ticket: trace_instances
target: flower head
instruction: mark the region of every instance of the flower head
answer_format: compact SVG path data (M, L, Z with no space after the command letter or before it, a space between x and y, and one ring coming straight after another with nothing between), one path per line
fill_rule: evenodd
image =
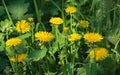
M15 56L11 56L10 59L9 57L10 61L15 62L22 62L27 56L27 54L19 54Z
M71 6L70 6L65 9L66 13L71 14L75 13L76 12L76 8Z
M59 25L63 23L63 20L59 17L53 17L48 21L54 25Z
M52 36L54 35L50 33L45 31L40 31L36 33L35 34L36 39L42 42L48 42L52 40L54 36Z
M21 39L17 38L10 38L12 39L8 39L6 42L6 46L16 46L20 44L21 43Z
M80 26L84 28L87 28L89 26L89 22L84 20L80 20Z
M64 27L63 31L66 32L69 30L69 27Z
M104 48L95 48L90 51L89 55L91 59L94 59L95 58L97 62L98 60L104 60L105 58L109 56L109 53L108 50ZM95 57L96 57L96 58Z
M28 19L29 22L34 22L34 18L30 17Z
M88 33L84 34L84 39L91 43L100 42L103 38L103 36L98 33Z
M30 30L30 26L28 22L25 21L27 20L20 20L22 21L18 21L16 24L16 28L17 32L22 33L28 32Z
M70 41L76 41L80 39L81 39L81 35L76 33L73 33L73 35L72 33L68 39Z

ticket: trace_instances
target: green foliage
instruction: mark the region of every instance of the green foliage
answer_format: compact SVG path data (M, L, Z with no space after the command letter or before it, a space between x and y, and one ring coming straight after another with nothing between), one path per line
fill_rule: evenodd
M0 16L4 14L5 12L3 6L0 6Z
M9 61L7 59L3 58L0 57L0 71L5 71L5 70L8 66L9 65ZM0 73L0 75L6 75L4 73Z
M29 3L25 3L25 0L12 0L11 2L10 0L10 5L8 7L9 10L12 15L12 16L14 19L18 19L19 20L24 18L22 17L24 17L26 12L28 11Z
M18 36L18 38L23 39L29 38L31 35L30 33L25 33L27 34L24 34L20 36Z
M83 67L79 68L77 70L77 75L86 75L86 69Z
M107 37L107 38L111 43L115 45L119 39L120 37L120 31L118 26L116 29L115 27L114 33L112 30L111 32Z
M46 49L44 50L38 50L30 51L32 52L28 55L28 59L35 61L39 61L39 60L44 58L46 55L47 50Z
M5 32L10 30L11 22L7 19L3 20L5 21L0 21L0 30L1 32Z
M119 31L120 24L119 26L120 20L120 1L118 0L2 0L3 6L0 3L0 19L5 19L0 21L0 68L1 66L0 71L2 74L9 75L64 75L118 75L119 73L120 65L120 29ZM109 50L109 55L106 59L98 61L95 60L91 61L91 59L89 55L90 50L97 47L103 47ZM84 39L84 34L88 32L92 32L99 33L105 38L103 40L97 43L91 43ZM45 31L50 32L54 35L54 39L48 42L44 42L37 40L35 34L40 31ZM24 33L20 33L16 31L16 22L23 19L26 20L29 24L30 25L30 29L28 32ZM14 37L16 37L21 39L22 40L20 44L18 42L18 45L9 47L5 45L6 41ZM51 17L59 17L63 19L63 24L59 25L56 26L49 23L49 21ZM69 39L73 33L77 33L81 35L81 39L74 41L70 41ZM68 14L65 10L68 6L73 6L76 8L76 12L72 14ZM89 22L89 27L87 28L82 28L82 26L80 26L80 20L85 20ZM45 36L43 35L38 37L39 38L45 40L49 39L49 36ZM21 56L18 58L17 54L27 54L27 57ZM29 21L28 18L34 16L34 21ZM21 62L15 61L17 62L13 62L10 60L16 60L18 59L22 61ZM22 24L20 28L21 28L25 29L23 23ZM67 31L64 30L64 27L68 27ZM12 41L15 42L11 44L17 43L17 41ZM99 56L103 55L99 52ZM16 58L11 58L9 57L13 56ZM73 36L74 38L72 39L77 39ZM7 7L4 6L6 5ZM8 17L9 19L6 18Z
M4 38L4 34L2 33L0 33L0 40L1 38L0 43L0 51L4 51L5 45Z

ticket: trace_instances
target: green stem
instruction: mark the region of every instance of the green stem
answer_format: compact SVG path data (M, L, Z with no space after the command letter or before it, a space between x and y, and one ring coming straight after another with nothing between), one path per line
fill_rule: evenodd
M73 32L72 27L72 13L70 16L70 28L71 32Z
M116 50L120 41L120 36L116 44L115 45L114 50Z
M32 24L32 39L31 37L32 41L32 45L34 42L34 24Z
M96 51L94 49L94 58L92 63L91 61L91 71L92 75L97 75L96 66Z
M93 0L92 3L90 10L92 10L90 11L94 10L96 2L97 1Z
M113 28L115 24L116 14L116 9L114 9L113 21L113 23L112 28Z
M15 55L15 73L19 74L18 73L18 55Z
M74 55L73 46L70 46L71 55L72 57L71 58L72 62L71 66L72 65L71 69L72 71L72 75L74 75L74 64L75 60Z
M63 9L62 14L62 18L64 22L63 23L63 31L64 33L65 21L64 10L64 0L62 0L62 11Z
M12 27L15 28L14 24L11 17L9 13L6 5L4 0L2 0L2 2L4 6L6 12L9 19L12 24Z
M34 5L37 18L39 22L42 26L43 30L46 30L45 27L41 21L41 15L39 15L39 10L38 9L37 2L38 1L34 0Z
M8 56L10 63L11 66L13 70L13 72L16 72L14 68L13 64L10 60L9 56Z
M58 44L58 26L55 26L55 32L56 40L56 44Z

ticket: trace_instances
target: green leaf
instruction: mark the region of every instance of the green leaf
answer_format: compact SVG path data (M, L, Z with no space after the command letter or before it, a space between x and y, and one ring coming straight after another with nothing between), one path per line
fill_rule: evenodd
M78 68L77 71L77 75L86 75L86 71L84 67L80 67L82 68Z
M2 33L0 33L0 51L3 51L5 46L4 38L4 34Z
M11 56L15 55L15 53L13 49L9 47L6 47L6 51L7 55Z
M46 55L47 50L46 49L44 50L35 50L31 52L28 56L28 58L34 61L37 61L45 57Z
M86 71L86 75L90 75L91 74L90 69L90 63L88 63L85 65Z
M58 73L56 72L51 72L49 71L44 74L46 75L56 75Z
M97 73L96 62L92 63L91 64L92 75L97 75Z
M120 37L120 31L118 26L117 28L116 28L112 31L110 32L106 39L110 42L115 45L119 39Z
M54 43L51 49L52 54L54 55L58 50L59 49L57 44L55 43Z
M13 18L16 19L22 19L27 11L28 11L29 3L25 3L25 0L13 0L15 1L11 1L10 5L8 7L9 10L12 15Z
M18 36L18 38L23 39L29 38L31 35L30 33L25 33L27 34L24 34L20 36Z
M12 23L7 19L5 19L5 20L0 22L0 31L5 32L6 30L7 28L7 31L10 27Z
M73 75L72 70L71 62L70 64L69 62L66 66L68 70L69 75Z

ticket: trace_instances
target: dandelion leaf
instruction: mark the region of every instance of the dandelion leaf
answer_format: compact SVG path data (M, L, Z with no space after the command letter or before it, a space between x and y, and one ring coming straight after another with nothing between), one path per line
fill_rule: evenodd
M85 68L81 67L82 68L78 68L77 71L77 75L86 75L86 71Z
M29 3L25 3L25 0L13 0L15 1L11 1L9 6L8 7L9 10L12 15L12 16L14 19L18 19L18 20L23 18L26 12L28 11Z
M31 35L30 33L25 33L27 34L24 34L18 37L18 38L23 39L29 38Z
M110 42L115 45L119 39L120 37L120 31L118 26L117 29L116 27L114 31L111 31L110 35L107 36L107 40Z
M44 50L35 50L31 52L28 56L28 58L34 61L38 61L46 56L47 49L46 51L46 49Z

